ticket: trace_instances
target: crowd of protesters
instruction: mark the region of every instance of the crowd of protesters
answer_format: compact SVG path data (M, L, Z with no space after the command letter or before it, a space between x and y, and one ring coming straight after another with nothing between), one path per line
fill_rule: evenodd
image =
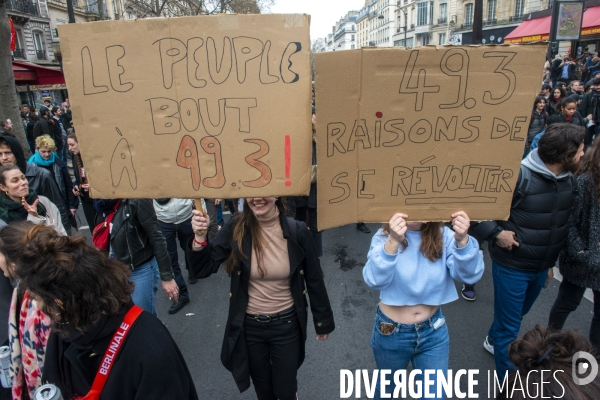
M178 257L178 246L185 252L188 284L209 278L223 267L230 278L229 309L220 359L243 393L252 383L258 400L297 400L300 386L296 375L305 358L309 304L318 340L327 340L336 327L320 261L323 241L316 225L316 112L313 104L313 172L310 196L290 198L203 199L201 203L184 199L93 199L67 100L59 107L49 102L37 110L23 104L21 116L31 157L27 160L9 119L0 121L0 269L0 340L10 347L10 388L0 389L0 399L30 399L44 382L55 384L67 400L96 393L98 399L196 399L202 397L173 338L158 318L155 306L159 283L172 303L168 312L174 315L191 302ZM488 241L494 289L494 319L482 344L495 358L497 375L511 382L538 369L565 370L555 381L571 399L600 399L600 377L584 388L573 383L568 362L579 350L600 355L600 173L600 140L593 141L600 128L600 57L586 53L581 70L569 57L556 57L545 65L542 89L534 101L521 165L508 220L473 223L461 209L447 217L451 224L414 222L400 209L373 235L363 274L366 285L381 292L370 342L378 370L431 369L447 377L450 339L442 306L460 298L453 281L462 283L462 298L475 301L475 283L484 275L483 243ZM546 327L538 326L518 340L521 322L550 280L558 260L563 279ZM596 300L588 339L571 331L561 332L569 313L575 312L587 287L592 289ZM93 243L72 232L83 224L93 230ZM81 203L86 221L78 225L74 216ZM232 215L226 222L222 216L225 204ZM385 397L376 381L376 398ZM369 234L367 225L357 224L357 229ZM512 398L504 389L497 398Z

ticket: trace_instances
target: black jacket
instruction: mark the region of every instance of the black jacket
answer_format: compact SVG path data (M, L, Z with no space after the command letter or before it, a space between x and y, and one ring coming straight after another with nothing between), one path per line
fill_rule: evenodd
M38 121L36 123L33 129L33 140L35 141L36 138L43 135L48 135L52 137L53 137L53 126L51 126L48 119L44 117L40 117Z
M548 118L547 123L551 124L558 123L570 123L579 126L585 127L587 123L587 119L580 114L579 110L576 110L571 121L568 121L565 116L561 113L557 113L553 115Z
M56 161L51 166L47 167L38 165L38 167L42 168L50 172L57 184L66 207L70 209L77 209L79 205L79 201L74 195L72 191L73 187L73 183L70 177L66 163L56 157Z
M574 198L572 184L573 180L571 175L558 179L531 170L531 181L527 195L520 202L517 207L511 207L509 221L488 221L480 223L473 228L477 236L489 241L489 249L491 258L504 267L527 271L540 272L554 266L561 250L566 243L567 235L567 223ZM510 251L500 247L496 244L496 236L503 230L509 230L515 232L519 246ZM516 184L518 189L521 176Z
M591 92L585 93L581 102L579 106L579 110L582 115L587 116L592 114L596 122L600 121L600 113L598 109L598 102L600 98L600 91L596 92L592 91Z
M559 267L564 279L580 287L588 287L596 291L600 289L600 205L596 191L596 185L587 172L577 178L575 198L568 225L568 237L567 244L561 253Z
M197 400L198 396L191 376L181 352L165 326L156 318L144 311L131 328L123 343L100 397L101 400ZM67 341L52 331L49 337L46 352L42 381L54 384L61 390L64 399L68 399L76 395L82 396L87 394L90 389L104 355L115 331L122 322L126 312L116 315L102 317L97 325L84 334Z
M244 330L244 321L248 303L248 283L250 275L251 256L242 259L236 242L231 239L237 218L233 218L227 223L207 246L199 251L192 251L191 239L187 246L186 254L191 271L196 278L206 278L218 271L220 265L234 252L239 261L241 268L231 276L229 313L222 347L221 360L224 366L231 371L240 391L248 389L250 385L249 367ZM329 334L335 327L333 315L326 289L320 264L312 238L312 234L303 222L295 221L279 215L284 238L287 239L290 265L290 288L295 307L302 329L303 339L298 368L303 363L305 353L304 342L307 337L308 303L305 295L308 291L313 320L317 334ZM244 254L251 255L252 246L250 233L247 229L242 244ZM295 236L290 231L289 222L295 224L296 230Z
M559 65L563 62L562 61L559 57L558 59L554 59L551 64L551 76L559 78L561 73L562 69Z
M111 245L115 258L134 269L138 266L149 261L156 256L162 282L174 279L171 263L167 251L166 241L160 229L152 201L148 199L123 199L112 221Z

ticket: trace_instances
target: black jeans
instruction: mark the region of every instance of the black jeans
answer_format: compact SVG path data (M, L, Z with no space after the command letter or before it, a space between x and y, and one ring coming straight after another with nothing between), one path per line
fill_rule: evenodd
M189 297L186 284L182 274L178 259L177 246L176 240L179 239L179 244L185 255L185 253L187 244L194 235L191 225L191 218L178 224L166 223L159 220L159 225L162 233L166 240L167 246L167 250L171 262L175 280L179 288L180 297ZM189 273L189 267L186 260L186 268Z
M259 322L246 318L244 322L246 340L248 349L249 369L258 400L295 400L297 389L297 372L302 341L302 333L300 324L296 315L291 318L269 322Z
M317 256L320 257L322 256L322 237L321 233L317 228L317 209L304 206L302 207L297 207L295 214L295 219L299 221L306 222L308 227L312 234L313 240L317 249Z
M586 289L585 287L581 287L570 282L564 278L559 288L558 296L553 305L550 313L548 325L551 329L558 330L562 329L570 313L576 310L580 303ZM600 351L600 292L593 289L594 299L594 314L592 318L589 336L590 342Z

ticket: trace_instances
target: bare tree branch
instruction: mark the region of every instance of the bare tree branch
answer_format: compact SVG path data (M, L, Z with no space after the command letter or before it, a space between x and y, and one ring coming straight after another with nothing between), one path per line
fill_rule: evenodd
M152 17L186 16L193 15L206 15L215 14L220 12L244 14L253 13L263 13L269 11L275 0L125 0L125 7L127 11L139 18Z

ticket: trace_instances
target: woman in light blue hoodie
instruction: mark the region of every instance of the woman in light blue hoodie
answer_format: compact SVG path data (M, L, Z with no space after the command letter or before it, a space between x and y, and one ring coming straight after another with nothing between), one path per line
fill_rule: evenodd
M444 393L438 396L438 379L446 379L449 354L449 336L441 306L459 298L453 280L457 280L466 284L473 284L481 278L484 269L483 258L476 240L467 234L470 224L468 215L461 211L452 215L452 230L441 223L406 222L408 215L396 213L386 225L374 235L363 274L367 285L381 292L371 341L378 370L391 370L384 393L394 394L394 376L397 371L405 371L410 361L414 370L423 370L425 386L420 375L416 393L405 392L409 386L407 373L398 375L404 389L400 391L400 396L427 397L427 393L445 399ZM378 378L375 398L379 400L381 393L380 382ZM427 375L426 370L439 370L444 375L438 377L436 372Z

